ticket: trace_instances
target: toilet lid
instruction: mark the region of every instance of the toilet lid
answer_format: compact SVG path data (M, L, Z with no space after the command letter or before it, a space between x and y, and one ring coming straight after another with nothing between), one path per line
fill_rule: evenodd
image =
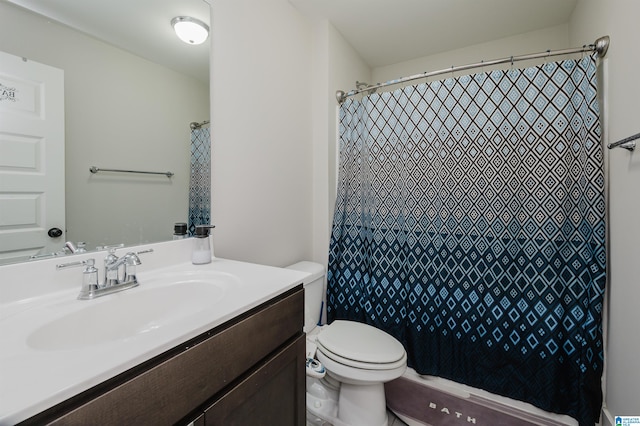
M383 331L371 326L357 322L336 320L318 334L317 341L322 348L340 357L359 362L377 364L386 364L395 363L406 358L406 353L402 344L390 335Z

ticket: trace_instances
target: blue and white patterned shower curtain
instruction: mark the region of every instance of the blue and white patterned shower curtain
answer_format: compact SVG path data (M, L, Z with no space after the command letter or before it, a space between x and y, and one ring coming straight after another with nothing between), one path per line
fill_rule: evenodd
M211 194L211 151L210 128L200 127L191 131L191 170L189 192L189 201L188 224L189 235L194 235L196 226L203 224L210 224Z
M531 67L452 78L346 101L340 108L340 179L330 247L328 275L328 320L349 319L375 325L400 339L408 353L409 365L420 373L444 377L534 404L548 411L569 414L583 425L596 423L602 402L601 377L603 367L602 314L606 262L604 179L594 56Z

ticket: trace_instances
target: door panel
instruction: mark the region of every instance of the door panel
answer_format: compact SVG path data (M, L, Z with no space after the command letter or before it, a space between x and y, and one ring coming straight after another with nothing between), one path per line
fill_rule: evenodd
M64 157L64 75L62 70L5 53L0 51L0 260L51 252L59 251L64 243L64 235L53 239L46 233L49 229L55 227L65 230Z

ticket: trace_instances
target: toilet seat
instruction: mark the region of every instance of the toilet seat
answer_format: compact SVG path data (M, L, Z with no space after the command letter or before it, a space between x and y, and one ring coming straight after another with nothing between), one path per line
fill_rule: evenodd
M318 349L328 358L340 364L358 369L375 370L391 370L406 367L406 353L403 346L393 337L387 333L374 327L362 323L336 320L317 335L317 341Z

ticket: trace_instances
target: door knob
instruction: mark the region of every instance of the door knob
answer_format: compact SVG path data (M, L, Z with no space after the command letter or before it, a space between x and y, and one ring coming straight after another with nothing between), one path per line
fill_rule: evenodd
M55 227L48 230L48 236L52 238L56 238L62 236L63 232L61 229Z

